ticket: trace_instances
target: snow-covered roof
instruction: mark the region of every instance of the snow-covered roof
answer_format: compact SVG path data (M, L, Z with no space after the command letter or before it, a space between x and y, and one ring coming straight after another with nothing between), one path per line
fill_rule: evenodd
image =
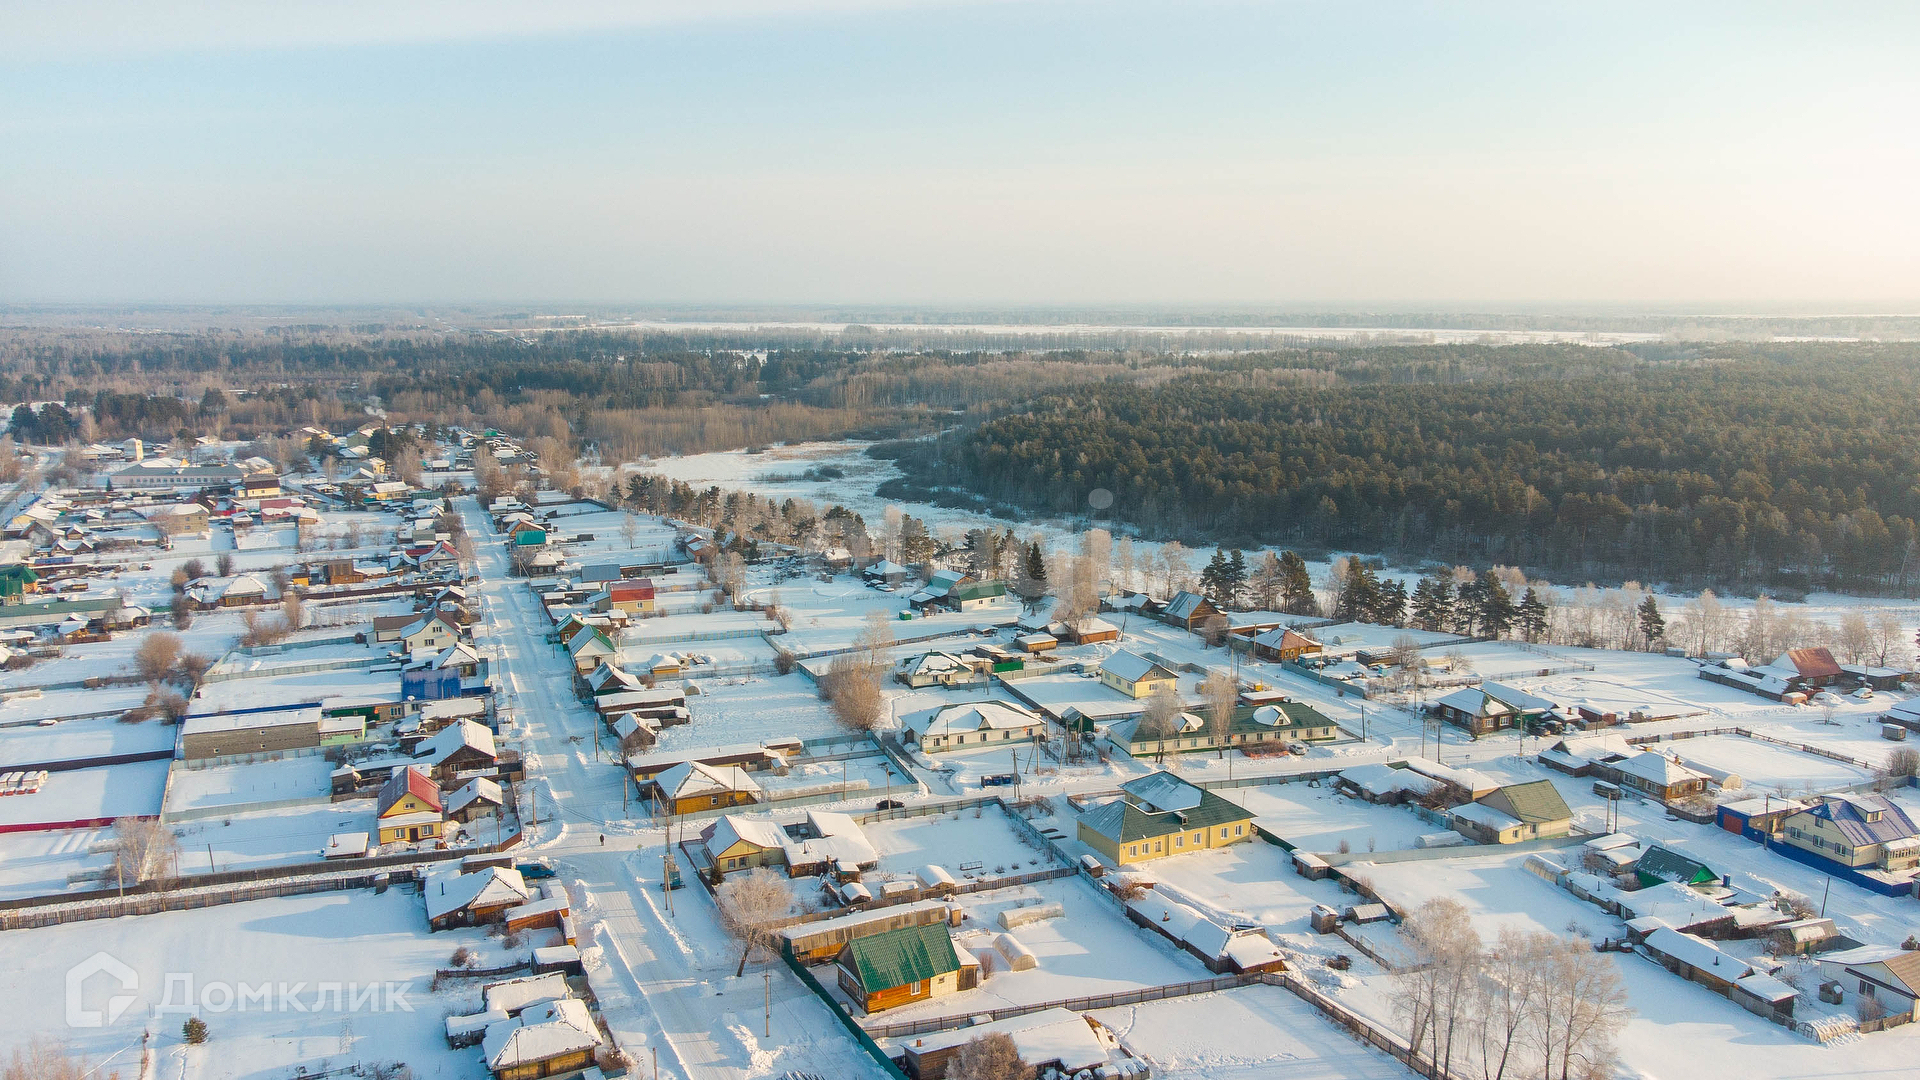
M1656 752L1641 751L1613 763L1613 767L1624 774L1634 776L1660 785L1664 787L1696 780L1706 780L1706 776Z
M1031 1067L1059 1061L1069 1075L1099 1068L1107 1062L1107 1050L1085 1018L1067 1008L1052 1008L1015 1017L948 1031L915 1036L912 1040L914 1054L924 1055L954 1048L983 1035L1003 1034L1012 1039L1019 1051L1020 1060Z
M1485 804L1476 802L1465 804L1451 811L1453 817L1497 832L1522 824L1518 819Z
M1738 957L1723 951L1711 942L1699 937L1663 926L1647 935L1644 943L1652 951L1678 960L1700 970L1713 973L1729 981L1735 981L1752 971L1751 967Z
M488 1010L510 1015L520 1012L530 1006L566 998L571 995L564 976L557 971L535 975L523 976L487 984L483 989L483 1000Z
M1383 764L1376 763L1352 767L1342 771L1338 777L1372 796L1381 797L1405 790L1417 794L1426 794L1439 786L1439 782L1410 769L1402 769Z
M498 807L504 804L503 792L497 782L483 777L476 777L447 797L447 812L457 813L477 801L486 802Z
M585 1003L572 997L530 1008L517 1017L490 1025L481 1046L488 1065L495 1073L590 1049L599 1045L601 1040Z
M1122 789L1138 803L1157 811L1182 811L1194 809L1203 801L1205 790L1169 772L1162 771L1122 784Z
M654 783L671 799L679 799L736 792L759 793L761 789L744 770L734 766L716 766L697 761L684 761L654 776Z
M484 907L507 906L525 902L532 894L518 870L505 867L490 867L469 873L448 873L431 875L424 884L423 892L430 921L477 904Z
M1137 682L1150 677L1160 679L1175 679L1175 673L1164 666L1132 652L1121 650L1104 659L1100 666L1101 671L1127 682Z
M950 704L910 714L902 720L902 726L920 737L940 737L991 730L1007 730L1028 728L1043 722L1039 715L1022 706L1001 699Z
M497 757L493 733L485 727L471 720L462 720L449 725L421 744L415 753L416 758L423 758L434 764L441 763L463 748L474 749L489 758Z
M780 849L789 840L782 828L772 821L735 815L725 815L709 826L703 839L710 852L716 855L741 841L762 849Z

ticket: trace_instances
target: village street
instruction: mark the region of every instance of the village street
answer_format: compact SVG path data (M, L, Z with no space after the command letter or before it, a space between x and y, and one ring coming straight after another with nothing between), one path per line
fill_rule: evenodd
M661 1078L732 1080L747 1076L756 1055L813 1047L843 1076L862 1062L825 1008L784 967L772 966L770 982L753 970L742 980L731 979L737 959L721 942L710 898L696 885L675 892L671 916L659 885L665 831L639 827L622 815L622 774L604 748L596 762L593 731L598 719L573 697L568 656L546 641L547 620L523 580L510 577L505 547L485 540L491 530L474 498L456 500L470 534L477 538L484 632L477 639L491 646L499 675L504 731L518 738L526 756L529 782L520 802L529 819L538 814L527 853L551 858L580 903L583 950L596 944L613 979L594 978L604 1015L618 1041L650 1077L656 1050ZM774 1035L761 1047L764 1010L771 997Z

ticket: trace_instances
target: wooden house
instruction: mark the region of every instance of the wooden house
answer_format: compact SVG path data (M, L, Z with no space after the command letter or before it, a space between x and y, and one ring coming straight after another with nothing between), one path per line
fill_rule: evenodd
M855 912L833 918L791 925L778 931L782 951L804 964L822 964L834 961L849 941L909 927L933 925L956 926L963 915L962 909L944 900L922 900L909 903Z
M1452 811L1452 823L1455 830L1479 843L1510 844L1529 840L1569 835L1571 831L1571 811L1551 780L1544 780L1508 785Z
M953 943L948 927L944 924L910 926L853 939L843 946L837 959L839 987L868 1015L924 1000L974 988L979 982L979 966L969 953L964 959Z
M1151 696L1162 689L1177 690L1177 674L1167 667L1128 651L1120 651L1106 658L1096 672L1101 683L1131 698L1139 699Z
M1276 628L1256 635L1251 639L1250 649L1255 658L1276 662L1295 662L1306 656L1320 654L1323 650L1321 643L1295 630L1288 628Z
M603 1038L585 1002L569 997L529 1007L516 1016L489 1024L482 1045L483 1058L495 1080L539 1080L546 1077L573 1075L591 1066Z
M654 776L648 783L649 795L659 814L679 814L760 802L761 790L744 769L735 766L711 765L698 761L684 761Z
M430 928L436 931L461 926L481 925L499 920L505 911L525 904L535 894L519 872L511 867L490 866L464 873L450 871L430 873L421 886Z
M1078 820L1078 838L1114 865L1123 866L1162 857L1245 842L1254 837L1251 811L1163 770L1121 785L1122 798L1089 811Z
M440 838L444 826L442 797L438 784L422 766L409 766L395 770L380 791L376 806L379 843L417 842Z
M1164 622L1188 631L1193 631L1221 613L1206 597L1188 591L1179 591L1163 608L1161 615Z
M985 700L945 705L910 714L902 719L903 740L929 753L983 745L1029 741L1046 733L1046 718L1021 705L1003 700Z

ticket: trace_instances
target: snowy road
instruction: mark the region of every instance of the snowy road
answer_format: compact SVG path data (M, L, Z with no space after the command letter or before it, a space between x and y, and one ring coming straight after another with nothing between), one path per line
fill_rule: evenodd
M541 824L529 828L532 846L553 859L569 884L583 929L583 951L599 946L606 969L592 971L604 1014L620 1045L650 1072L657 1051L660 1077L693 1080L746 1080L789 1069L807 1069L837 1076L881 1075L820 1003L783 967L733 980L736 957L716 925L711 900L696 886L674 893L672 915L658 886L664 831L640 828L623 815L623 773L608 753L595 751L596 717L572 694L570 662L563 651L545 639L550 623L524 582L509 576L507 554L473 496L455 501L477 549L485 634L499 677L504 731L522 747L529 775L524 805ZM764 1027L771 999L771 1035Z

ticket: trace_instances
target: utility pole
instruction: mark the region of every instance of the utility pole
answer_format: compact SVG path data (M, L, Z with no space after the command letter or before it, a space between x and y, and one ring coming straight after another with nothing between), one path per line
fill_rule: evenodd
M216 873L217 869L215 865L211 844L206 845L209 858L209 873Z
M770 1039L771 984L771 974L770 967L763 969L766 982L766 991L764 1029L764 1036Z

